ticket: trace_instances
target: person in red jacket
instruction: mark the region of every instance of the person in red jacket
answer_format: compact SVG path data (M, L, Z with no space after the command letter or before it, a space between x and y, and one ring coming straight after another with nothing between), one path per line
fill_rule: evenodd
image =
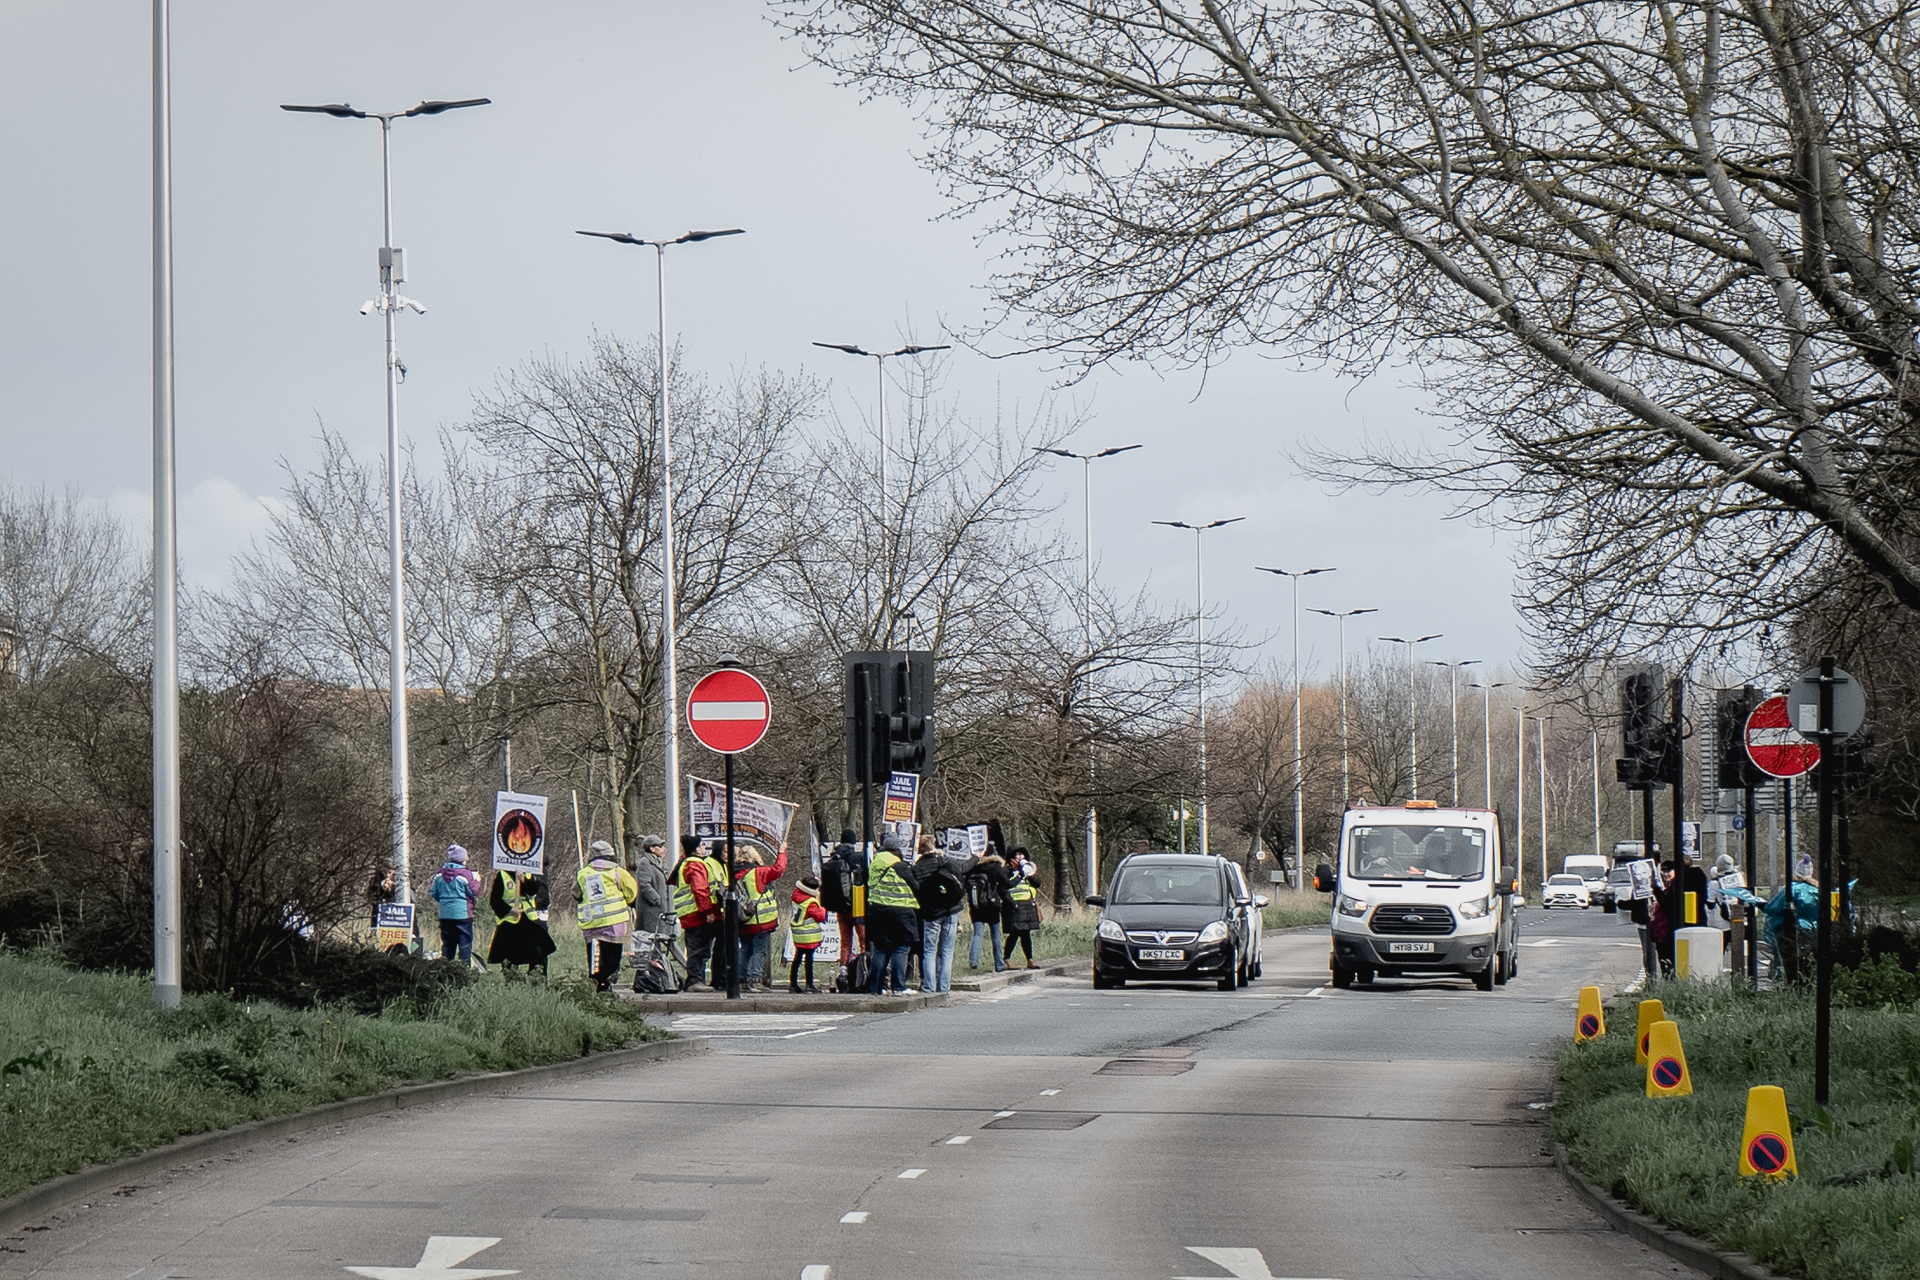
M716 899L713 889L726 883L726 871L721 861L702 851L700 838L692 835L682 835L683 856L669 879L673 911L685 932L688 974L687 991L706 991L725 984L729 959L718 946L724 903ZM712 986L707 985L709 958L712 962Z
M789 969L789 989L791 993L799 994L798 975L803 963L806 971L806 993L817 993L813 975L813 954L825 939L824 927L828 914L819 900L820 883L811 875L802 877L792 892L793 910L790 923L790 933L795 953Z
M738 856L745 865L739 869L736 879L739 920L740 977L742 985L757 985L764 990L773 990L767 976L771 937L780 924L780 910L773 894L773 886L787 868L788 851L783 843L774 864L767 866L758 851L741 851Z

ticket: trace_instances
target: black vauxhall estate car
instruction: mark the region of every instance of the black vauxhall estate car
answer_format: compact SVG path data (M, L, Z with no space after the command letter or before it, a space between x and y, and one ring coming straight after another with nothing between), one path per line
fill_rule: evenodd
M1239 868L1222 857L1172 853L1131 854L1118 865L1108 895L1088 896L1087 904L1101 908L1092 981L1096 989L1119 986L1130 980L1184 982L1211 981L1228 992L1258 976L1260 930L1259 913L1267 899L1252 895Z

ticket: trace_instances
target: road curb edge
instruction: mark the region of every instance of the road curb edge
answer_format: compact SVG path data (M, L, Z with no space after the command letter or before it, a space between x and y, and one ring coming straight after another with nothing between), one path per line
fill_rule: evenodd
M1653 1218L1621 1203L1569 1164L1564 1144L1554 1143L1554 1160L1571 1186L1616 1229L1646 1245L1717 1280L1784 1280L1746 1253L1720 1251L1708 1243L1664 1225Z

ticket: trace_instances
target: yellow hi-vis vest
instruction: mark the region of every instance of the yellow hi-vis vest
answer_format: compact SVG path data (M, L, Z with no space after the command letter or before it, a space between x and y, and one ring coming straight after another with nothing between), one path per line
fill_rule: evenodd
M509 871L500 872L502 897L508 908L507 914L499 918L501 924L518 924L532 907L533 900L522 897L519 874Z
M824 928L822 922L814 919L808 914L808 908L818 902L817 897L808 896L804 901L796 903L790 929L791 940L797 948L817 946L824 940Z
M1036 898L1037 894L1032 882L1024 878L1013 880L1007 893L1011 901L1018 903L1030 901Z
M736 883L739 894L739 922L742 927L772 926L778 923L778 906L769 883L766 889L756 894L754 873L759 869L749 867Z
M603 870L589 865L578 874L579 901L576 911L577 923L584 929L608 926L625 919L631 908L631 902L621 893L620 870L615 866Z
M726 881L725 867L716 859L704 855L696 859L684 859L676 869L672 880L673 886L672 909L676 918L696 914L698 908L694 892L685 880L685 869L689 862L697 860L705 865L710 898L719 898Z
M874 854L869 864L867 895L867 905L914 911L918 909L917 898L903 871L901 859L891 851L883 849Z

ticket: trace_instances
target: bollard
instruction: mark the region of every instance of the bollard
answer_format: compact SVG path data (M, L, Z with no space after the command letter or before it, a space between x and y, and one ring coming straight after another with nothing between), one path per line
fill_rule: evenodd
M1647 1064L1646 1097L1661 1098L1687 1096L1693 1092L1677 1024L1668 1019L1654 1024L1650 1030Z
M1722 971L1724 941L1718 930L1703 926L1688 926L1675 931L1675 977L1681 979L1716 980Z
M1650 1032L1653 1025L1664 1020L1665 1016L1662 1000L1651 999L1639 1002L1636 1041L1636 1066L1644 1066L1647 1060L1647 1056Z
M1740 1176L1758 1176L1778 1180L1798 1175L1784 1091L1779 1086L1755 1086L1750 1089L1739 1163Z
M1576 1024L1575 1043L1583 1043L1597 1039L1605 1035L1605 1023L1599 988L1595 986L1587 986L1580 989Z
M1685 891L1684 896L1684 918L1686 926L1690 927L1700 924L1698 894L1694 891Z

